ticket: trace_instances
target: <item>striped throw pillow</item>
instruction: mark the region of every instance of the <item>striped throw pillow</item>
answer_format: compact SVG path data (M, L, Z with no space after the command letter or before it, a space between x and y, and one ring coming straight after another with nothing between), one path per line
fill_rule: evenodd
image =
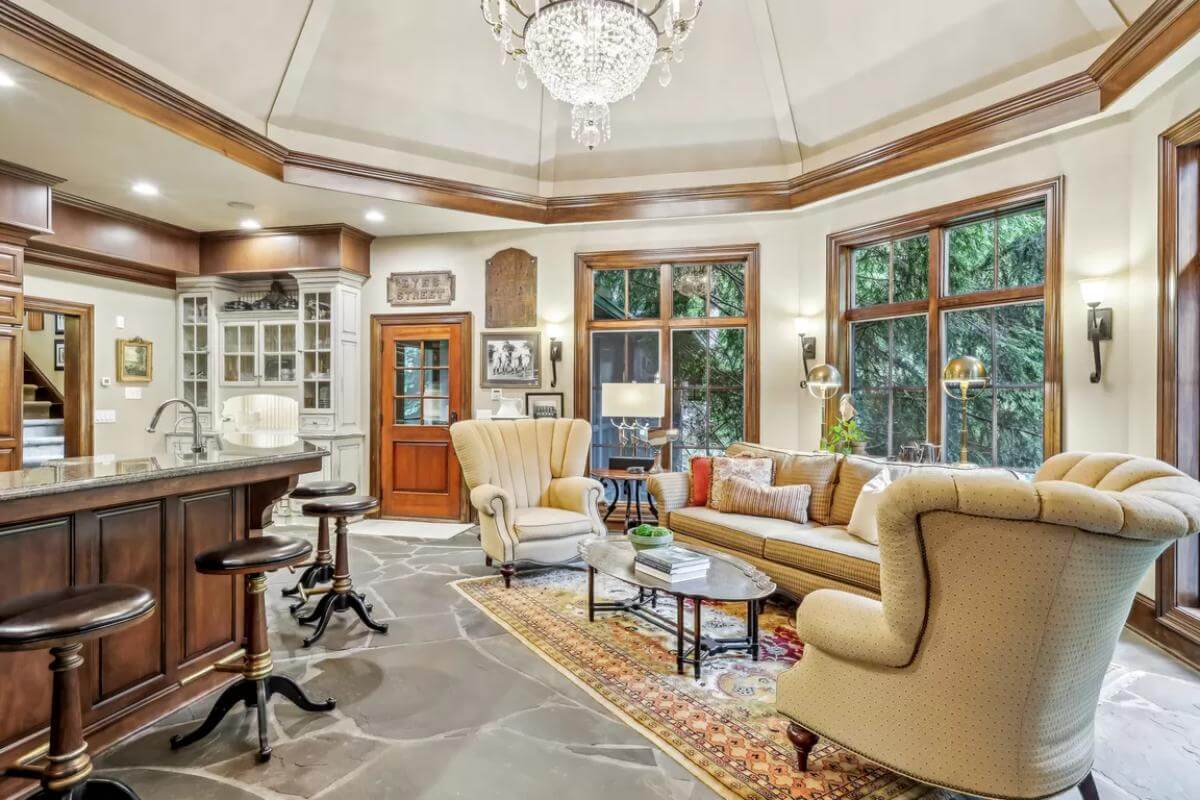
M724 510L735 513L786 520L798 523L808 523L807 511L812 487L802 484L783 486L771 486L759 484L742 478L732 477L727 480L725 488Z
M738 457L713 457L712 483L709 498L709 507L718 511L729 511L725 506L725 494L726 484L729 479L737 477L763 485L771 485L775 466L770 458Z

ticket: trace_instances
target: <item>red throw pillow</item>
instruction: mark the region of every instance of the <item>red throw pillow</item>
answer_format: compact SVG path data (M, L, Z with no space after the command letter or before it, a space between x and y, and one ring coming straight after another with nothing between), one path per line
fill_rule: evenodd
M693 456L691 460L690 469L692 478L688 506L707 506L709 499L712 481L712 457Z

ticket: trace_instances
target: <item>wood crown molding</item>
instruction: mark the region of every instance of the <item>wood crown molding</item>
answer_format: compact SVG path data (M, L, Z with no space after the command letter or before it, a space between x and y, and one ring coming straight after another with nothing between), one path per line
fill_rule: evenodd
M651 191L548 197L360 164L313 154L294 152L7 0L0 0L0 53L71 86L284 182L541 224L554 224L714 215L795 208L1090 117L1102 111L1200 29L1200 0L1157 0L1084 71L787 180Z
M12 177L32 183L40 184L50 187L63 183L66 179L62 178L8 161L0 160L0 173Z
M291 234L323 234L328 233L343 234L368 242L373 241L376 237L372 234L350 225L343 223L326 223L294 226L282 226L256 229L252 231L237 229L215 231L191 232L193 236L198 236L202 239L246 239Z

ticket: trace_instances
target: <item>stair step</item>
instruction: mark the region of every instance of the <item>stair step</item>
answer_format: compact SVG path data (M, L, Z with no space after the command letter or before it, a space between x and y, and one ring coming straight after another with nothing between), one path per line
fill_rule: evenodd
M23 404L24 418L29 419L50 419L51 401L25 400Z
M33 430L35 435L55 435L62 432L64 425L64 420L60 418L48 418L44 419L25 419L23 426L26 432Z
M23 438L23 447L26 449L38 447L54 446L61 448L65 446L65 436L59 435L25 435Z
M27 383L23 385L23 399L28 401L37 399L38 386L34 384L29 384Z

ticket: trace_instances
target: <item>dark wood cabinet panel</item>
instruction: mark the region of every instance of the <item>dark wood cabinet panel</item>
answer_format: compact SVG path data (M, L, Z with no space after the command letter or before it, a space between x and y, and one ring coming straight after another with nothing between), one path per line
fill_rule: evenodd
M0 562L7 566L5 581L0 581L0 602L38 592L64 588L72 583L71 557L73 546L71 518L60 518L0 529ZM46 722L49 713L51 674L47 669L49 658L45 651L0 653L0 733L0 748L41 728Z
M243 535L236 512L238 504L235 490L230 489L181 498L180 508L183 543L181 564L184 592L182 642L183 646L182 659L186 662L237 639L237 605L236 584L234 578L199 574L193 567L195 556L199 553Z
M149 621L101 639L97 643L94 703L100 703L145 682L165 677L167 668L165 621L162 602L167 593L165 564L166 546L166 527L164 523L164 502L155 502L107 510L95 513L96 531L94 543L97 567L96 581L102 583L126 583L143 587L153 594L159 606L159 613Z
M23 375L21 327L0 325L0 471L19 469L21 465L21 406Z

